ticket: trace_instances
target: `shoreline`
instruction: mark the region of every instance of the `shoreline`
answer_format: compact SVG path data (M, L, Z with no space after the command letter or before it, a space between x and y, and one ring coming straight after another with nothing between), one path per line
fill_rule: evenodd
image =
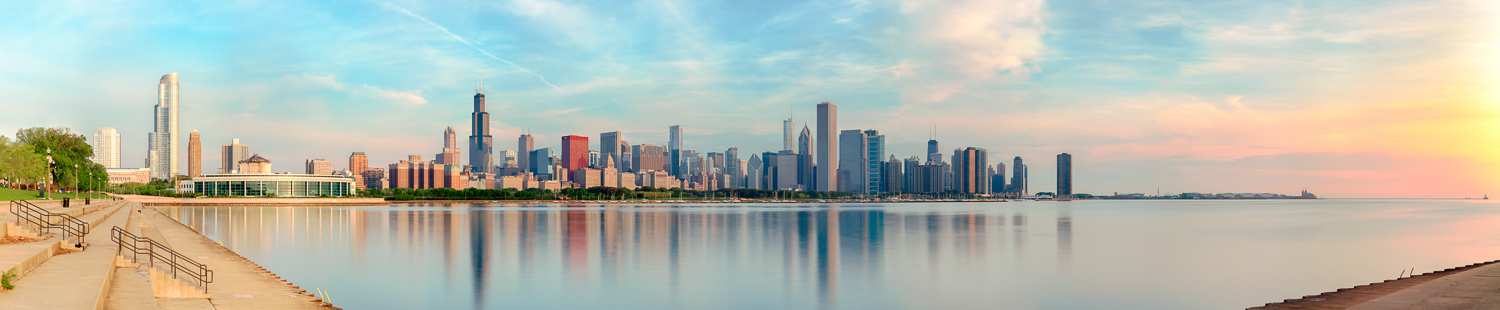
M1417 286L1431 282L1438 282L1442 280L1460 276L1473 272L1480 271L1481 267L1496 265L1500 260L1494 260L1415 275L1386 280L1347 288L1340 288L1334 291L1273 302L1260 306L1250 307L1246 309L1346 309L1360 307L1368 307L1381 308L1388 305L1370 303L1373 301L1402 294L1409 294L1422 290Z

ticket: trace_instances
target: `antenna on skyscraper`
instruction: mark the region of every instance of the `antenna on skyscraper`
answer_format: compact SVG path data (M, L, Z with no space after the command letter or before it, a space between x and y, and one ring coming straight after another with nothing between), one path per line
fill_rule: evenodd
M476 89L476 93L478 93L482 94L483 92L482 80L482 76L478 77L478 84Z

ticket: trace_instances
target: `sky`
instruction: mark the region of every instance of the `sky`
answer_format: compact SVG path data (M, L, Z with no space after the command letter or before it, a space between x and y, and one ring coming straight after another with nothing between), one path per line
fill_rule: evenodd
M63 126L90 137L97 127L119 127L125 167L143 166L158 78L173 71L180 74L182 173L186 173L187 132L201 131L206 173L219 169L219 147L237 137L281 171L301 173L303 160L323 157L342 170L351 152L367 152L371 165L382 166L415 154L428 158L441 151L443 129L452 126L465 141L477 79L483 77L497 150L514 150L519 132L534 132L538 147L559 147L561 135L586 135L596 144L600 132L621 131L628 144L666 145L668 126L683 125L687 148L707 152L736 147L744 154L779 150L784 118L816 129L816 104L825 100L839 105L839 129L876 129L887 136L889 157L924 156L926 141L935 135L944 154L966 147L988 148L992 164L1021 156L1029 166L1033 193L1055 188L1055 154L1073 153L1075 193L1273 192L1296 195L1302 188L1326 197L1473 197L1500 192L1500 41L1500 2L1471 0L1395 1L1047 1L1031 0L873 1L578 1L520 0L502 1L5 1L0 9L0 135L13 136L18 128Z

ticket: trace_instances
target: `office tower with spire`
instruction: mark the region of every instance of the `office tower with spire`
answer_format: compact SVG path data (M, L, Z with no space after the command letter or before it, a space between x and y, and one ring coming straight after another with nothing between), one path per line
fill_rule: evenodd
M473 98L473 111L471 117L471 135L469 139L470 157L468 162L472 172L494 173L493 154L493 138L490 133L490 115L485 110L485 96L483 92L482 79L480 79L476 88L476 94ZM447 162L444 164L458 165L458 162Z
M927 161L930 162L939 161L941 158L941 153L939 153L939 146L938 142L935 138L935 125L931 131L930 139L927 144Z
M1068 153L1062 153L1057 155L1057 185L1055 197L1059 199L1071 199L1073 194L1072 183L1071 155Z
M195 128L190 134L188 151L189 153L188 176L196 178L201 175L202 155L200 135L198 131Z
M158 102L154 109L154 130L149 136L148 162L150 167L150 173L152 178L167 179L179 173L178 159L179 89L178 74L174 72L161 77L158 84Z
M814 170L815 164L813 159L811 134L810 130L805 124L798 139L798 183L801 189L807 191L814 190Z
M524 133L519 136L517 153L518 157L518 163L522 168L522 172L537 172L532 169L536 167L536 163L531 155L534 148L534 143L533 136L528 133Z
M783 135L784 133L783 141L783 150L794 150L794 121L793 117L789 116L790 117L783 122Z
M248 146L241 144L239 139L233 139L231 144L223 145L221 149L221 166L220 173L225 174L241 173L238 169L238 162L248 159L251 155L248 150Z
M837 126L837 105L825 101L817 105L817 152L816 156L818 165L815 171L815 188L819 191L833 191L838 189L837 176L838 145Z
M97 132L93 135L92 146L94 153L93 161L102 165L106 168L120 168L121 163L120 150L120 137L117 128L109 127L97 128Z
M680 154L683 148L682 128L678 125L674 125L669 127L668 159L669 163L668 172L672 175L681 178L681 163L683 159Z
M452 127L448 127L444 131L443 147L440 153L434 155L433 163L443 165L463 166L460 163L460 149L456 147L456 132Z

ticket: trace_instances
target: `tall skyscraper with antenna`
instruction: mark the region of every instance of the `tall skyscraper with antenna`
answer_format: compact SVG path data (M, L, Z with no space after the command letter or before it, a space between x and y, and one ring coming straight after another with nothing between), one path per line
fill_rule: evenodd
M792 115L788 115L790 117L783 122L784 139L783 150L794 150L795 139L794 136L794 119Z
M934 125L930 135L930 140L928 141L927 154L927 162L933 162L941 160L941 155L938 150L939 145L937 140L935 140L935 125Z
M474 111L471 115L471 135L469 139L470 155L469 164L472 172L493 173L494 168L493 159L493 138L490 133L490 116L485 110L485 97L483 93L482 78L478 82L474 99Z

